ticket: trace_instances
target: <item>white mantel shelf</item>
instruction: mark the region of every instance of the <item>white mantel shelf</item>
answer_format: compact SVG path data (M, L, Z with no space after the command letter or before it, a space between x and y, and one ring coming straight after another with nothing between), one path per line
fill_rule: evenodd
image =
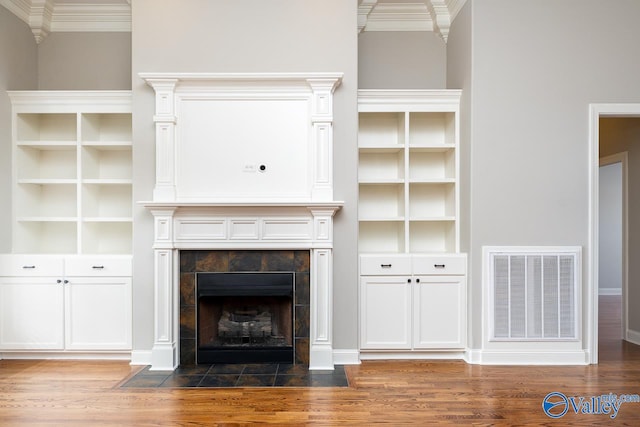
M138 203L148 209L159 208L213 208L220 207L231 208L235 207L242 208L250 207L263 208L300 208L300 207L312 209L316 208L331 209L335 211L341 209L344 205L343 201L322 202L308 201L283 201L279 202L269 201L232 201L234 200L227 201L224 200L220 201L210 201L196 202L192 201L182 202L169 202L143 201Z

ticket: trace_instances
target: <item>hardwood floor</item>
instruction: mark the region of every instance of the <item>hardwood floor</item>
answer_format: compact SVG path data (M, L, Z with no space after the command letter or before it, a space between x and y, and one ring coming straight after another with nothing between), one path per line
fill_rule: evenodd
M34 426L45 425L68 426L95 426L110 425L127 426L244 425L252 423L282 425L366 425L384 423L396 425L640 425L640 403L623 403L614 421L607 415L576 414L571 410L559 420L550 419L542 410L542 401L548 392L558 391L570 396L598 396L604 394L640 394L640 347L622 341L615 297L603 297L601 301L600 364L589 366L557 367L534 366L518 367L470 365L460 361L371 361L347 368L351 388L323 388L137 389L122 388L118 385L139 369L124 362L62 361L0 361L0 426Z

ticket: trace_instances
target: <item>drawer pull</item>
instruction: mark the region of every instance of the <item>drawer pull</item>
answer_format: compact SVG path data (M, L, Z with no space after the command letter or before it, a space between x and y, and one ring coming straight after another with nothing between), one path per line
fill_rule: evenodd
M392 266L392 264L381 264L381 266L380 264L381 268L391 268Z
M445 268L445 264L434 264L434 268Z
M34 269L37 267L34 265L26 265L21 268L25 269Z
M102 265L95 265L97 266L92 266L92 269L102 269L106 268Z

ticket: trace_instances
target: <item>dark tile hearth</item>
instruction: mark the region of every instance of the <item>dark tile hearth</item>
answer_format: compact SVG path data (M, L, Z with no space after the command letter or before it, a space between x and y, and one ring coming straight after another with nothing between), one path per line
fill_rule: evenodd
M299 364L216 364L208 365L180 366L174 371L151 371L147 366L120 386L126 388L210 388L249 387L345 387L349 386L344 366L336 366L334 371L310 371L307 366Z

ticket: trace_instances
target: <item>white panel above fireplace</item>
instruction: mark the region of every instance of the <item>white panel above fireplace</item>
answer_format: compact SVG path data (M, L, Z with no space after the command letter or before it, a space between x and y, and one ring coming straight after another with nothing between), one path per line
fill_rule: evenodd
M141 77L156 91L156 111L154 117L156 128L156 180L153 202L269 201L296 201L333 202L333 92L342 80L342 73L273 73L255 74L237 73L225 74L203 73L141 73Z
M309 103L307 99L272 99L266 98L248 99L212 99L194 98L187 95L178 98L177 151L176 189L179 200L224 199L272 199L277 198L310 199L311 191L310 143L311 127Z

